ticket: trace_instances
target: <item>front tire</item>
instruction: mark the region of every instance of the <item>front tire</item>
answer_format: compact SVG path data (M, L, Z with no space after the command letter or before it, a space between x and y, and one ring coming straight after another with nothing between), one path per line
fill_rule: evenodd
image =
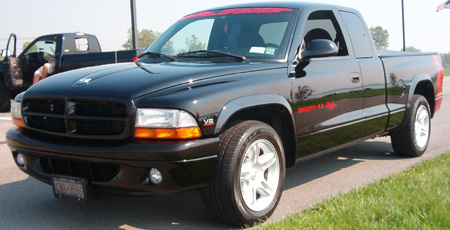
M414 95L411 102L411 108L407 112L405 116L406 122L404 126L401 129L391 132L391 140L394 151L398 154L403 156L412 157L419 157L424 154L428 146L430 136L431 126L431 119L429 105L427 100L423 96L419 95Z
M10 107L11 97L10 93L3 79L0 79L0 112L8 112L10 111Z
M257 121L245 121L235 125L220 135L221 143L219 149L215 171L207 187L201 192L203 201L208 211L218 218L225 222L241 226L244 225L253 226L256 222L266 220L274 211L280 199L284 182L285 174L285 161L284 152L281 140L275 130L267 124Z

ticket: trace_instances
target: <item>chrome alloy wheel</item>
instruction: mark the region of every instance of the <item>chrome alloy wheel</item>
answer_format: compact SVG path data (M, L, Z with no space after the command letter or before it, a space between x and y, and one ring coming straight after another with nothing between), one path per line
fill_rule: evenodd
M424 149L427 145L429 136L430 124L429 118L429 114L426 106L422 105L418 108L416 114L414 128L414 133L415 141L417 145L420 149Z
M274 199L279 186L280 168L280 164L277 152L272 143L264 139L259 139L252 144L246 151L241 163L240 170L240 192L246 206L251 210L255 212L261 211L269 207Z

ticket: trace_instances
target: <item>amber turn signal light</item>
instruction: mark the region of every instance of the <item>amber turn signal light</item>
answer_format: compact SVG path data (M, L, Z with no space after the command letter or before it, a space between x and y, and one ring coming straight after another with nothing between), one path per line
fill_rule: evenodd
M20 127L25 128L25 126L23 120L18 118L13 118L12 121L13 124Z
M172 128L168 129L160 128L135 128L134 137L138 139L191 139L200 138L201 136L201 132L199 128L200 127L191 127L189 128Z

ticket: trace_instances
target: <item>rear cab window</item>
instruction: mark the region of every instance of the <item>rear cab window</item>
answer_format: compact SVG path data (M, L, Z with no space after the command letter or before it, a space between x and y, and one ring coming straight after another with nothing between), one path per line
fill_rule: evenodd
M79 54L90 53L101 52L101 48L97 39L94 35L87 34L81 33L78 33L74 34L64 34L63 41L63 47L62 49L64 54Z
M79 38L75 38L75 42L76 50L79 52L85 52L89 51L89 46L88 39L85 37L81 37Z

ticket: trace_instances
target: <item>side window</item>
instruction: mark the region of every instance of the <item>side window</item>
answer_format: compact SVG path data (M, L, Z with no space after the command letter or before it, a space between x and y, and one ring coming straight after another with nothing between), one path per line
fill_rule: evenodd
M342 31L332 11L319 11L311 13L308 19L305 26L304 35L305 35L303 40L302 49L308 47L312 40L319 39L327 39L335 42L339 49L339 52L337 56L348 56L348 51L347 46L343 36Z
M355 50L355 54L357 58L368 58L372 57L373 53L372 52L372 48L369 37L363 24L361 20L356 14L348 12L340 12L341 15L345 23L350 35L351 41Z
M76 50L79 52L85 52L89 50L89 48L88 39L84 37L80 37L82 38L75 38L75 42Z

